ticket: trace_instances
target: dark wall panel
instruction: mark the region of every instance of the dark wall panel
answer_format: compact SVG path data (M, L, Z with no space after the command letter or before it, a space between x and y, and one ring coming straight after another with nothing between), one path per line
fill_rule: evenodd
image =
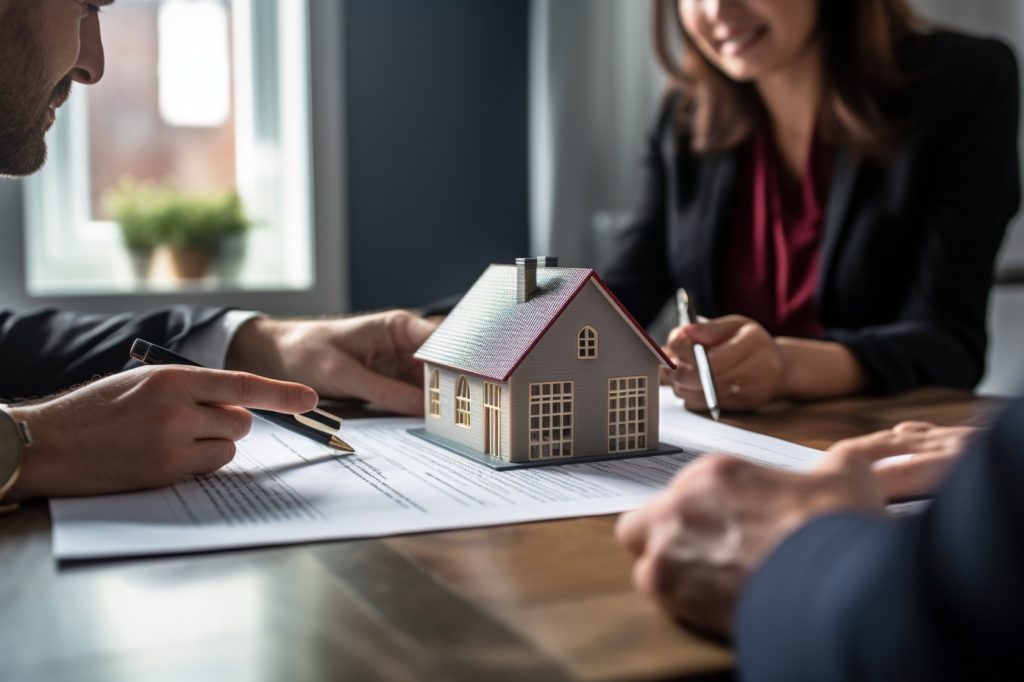
M360 310L389 306L414 306L466 289L489 262L506 262L525 254L528 238L528 111L527 92L528 0L347 0L345 7L344 47L345 55L350 266L353 308Z

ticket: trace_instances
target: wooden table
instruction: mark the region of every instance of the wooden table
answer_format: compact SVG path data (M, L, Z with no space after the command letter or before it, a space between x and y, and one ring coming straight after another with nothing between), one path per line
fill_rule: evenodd
M383 679L388 680L600 680L729 677L730 653L726 647L701 638L671 621L630 587L631 558L612 541L612 516L390 538L176 557L58 566L50 551L50 520L46 505L38 502L0 520L0 678L7 680L73 679L98 681ZM779 405L729 422L822 449L835 440L883 428L905 419L927 419L947 424L984 421L996 406L959 391L928 390L886 399L854 399L807 405Z

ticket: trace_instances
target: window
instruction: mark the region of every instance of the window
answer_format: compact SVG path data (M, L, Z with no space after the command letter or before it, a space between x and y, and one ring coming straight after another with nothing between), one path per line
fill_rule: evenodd
M598 356L598 335L596 330L592 327L588 325L583 327L578 334L578 359L596 359Z
M173 291L246 290L301 291L313 286L310 78L309 4L291 0L122 0L101 18L108 63L104 79L97 86L77 87L48 136L50 160L44 170L26 182L27 288L30 295L78 295ZM199 194L238 190L253 226L243 238L224 241L215 253L210 276L187 282L174 275L168 248L159 246L147 272L137 274L118 227L105 210L104 197L125 175L172 187L184 193Z
M465 377L459 377L457 384L455 402L455 420L457 425L466 428L471 428L471 397L469 384Z
M646 428L647 406L647 378L643 376L609 379L608 400L608 452L611 453L647 450Z
M440 385L439 374L439 369L431 369L430 376L428 393L429 403L429 412L430 416L439 418L441 414Z
M502 396L502 386L485 381L484 385L485 431L485 453L497 457L502 457L502 410L501 406Z
M573 456L573 382L529 383L529 459L542 459Z

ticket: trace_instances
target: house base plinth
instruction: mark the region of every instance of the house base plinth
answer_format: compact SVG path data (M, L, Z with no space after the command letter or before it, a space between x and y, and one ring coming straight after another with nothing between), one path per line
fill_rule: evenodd
M552 458L522 462L511 462L479 452L451 440L429 432L424 428L409 429L408 433L461 456L499 471L550 466L575 464L653 456L675 454L683 452L679 447L659 442L657 449L619 453L609 453L593 455Z

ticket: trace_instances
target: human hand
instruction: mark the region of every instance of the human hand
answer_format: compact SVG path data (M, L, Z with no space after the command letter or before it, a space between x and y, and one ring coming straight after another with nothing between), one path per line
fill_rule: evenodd
M671 356L677 359L677 369L666 373L676 395L684 400L686 408L695 411L706 411L707 407L693 353L693 343L700 343L706 346L720 408L727 410L751 410L766 404L778 395L786 366L784 356L774 338L756 321L742 316L732 315L674 328L669 336L667 345Z
M945 427L925 422L910 421L898 424L892 429L838 442L832 449L841 449L873 462L874 472L885 497L890 500L918 497L934 493L968 443L981 430L975 427L963 426Z
M617 540L638 556L633 572L634 586L658 600L667 611L700 628L720 635L730 635L733 608L749 576L788 535L814 517L839 510L882 512L885 499L867 460L854 450L839 448L826 454L815 471L806 475L767 468L727 456L706 456L682 469L667 489L642 508L619 517L616 529Z
M312 388L242 373L183 366L148 366L113 375L42 402L7 408L14 419L27 421L34 441L26 451L21 475L7 497L11 500L113 493L171 485L189 476L214 472L234 457L236 442L248 433L253 417L244 407L259 408L288 413L301 413L314 408L318 399Z
M396 311L336 319L297 321L257 319L246 324L236 334L228 353L227 366L265 376L298 381L310 385L325 397L362 399L394 412L415 415L423 413L423 375L421 363L413 359L413 354L434 330L437 325L405 311Z

